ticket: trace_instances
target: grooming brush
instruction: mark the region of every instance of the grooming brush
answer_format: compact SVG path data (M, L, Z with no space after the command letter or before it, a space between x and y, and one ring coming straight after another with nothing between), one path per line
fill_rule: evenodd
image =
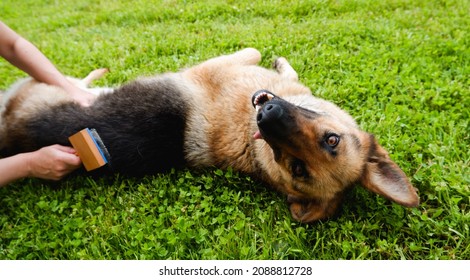
M89 171L96 169L110 163L110 155L107 149L102 140L95 129L86 128L69 137L70 142L76 151L82 162L86 170Z

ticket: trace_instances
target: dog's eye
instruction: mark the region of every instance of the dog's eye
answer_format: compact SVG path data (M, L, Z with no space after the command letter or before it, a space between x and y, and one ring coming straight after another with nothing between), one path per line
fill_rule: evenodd
M328 146L333 148L337 146L338 145L340 141L340 137L338 135L334 134L330 134L326 137L325 141Z
M294 177L307 177L308 175L308 173L305 166L305 163L300 160L296 159L297 160L294 160L291 167L292 169L292 173Z

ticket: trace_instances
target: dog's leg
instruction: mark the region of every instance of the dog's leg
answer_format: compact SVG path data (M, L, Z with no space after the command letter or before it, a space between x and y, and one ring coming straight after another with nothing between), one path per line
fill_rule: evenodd
M208 60L197 66L192 68L197 71L201 67L207 68L208 67L212 67L216 68L230 65L256 65L261 59L261 55L259 51L253 48L247 48L229 55L225 55L213 58ZM221 71L218 68L217 71Z
M223 80L227 78L225 74L225 69L239 66L243 67L244 66L256 65L261 59L261 55L259 51L253 48L247 48L229 55L225 55L213 58L206 61L183 72L183 74L187 79L192 80L206 88L206 92L210 95L213 94L217 95L219 91L218 89L223 82Z
M105 75L105 74L109 72L110 71L106 68L102 68L91 71L84 79L83 78L77 86L95 95L99 95L104 94L111 93L114 91L112 88L104 87L94 88L90 88L88 87L93 81L98 79Z
M110 71L106 68L102 68L94 70L87 75L82 81L86 86L89 86L93 81L98 79L102 77L104 75Z
M227 58L229 60L233 63L235 64L248 65L255 65L259 63L261 59L261 55L259 51L253 48L247 48L230 55L228 55Z
M296 72L284 57L280 57L274 61L273 66L279 74L287 79L294 81L298 81L298 75Z

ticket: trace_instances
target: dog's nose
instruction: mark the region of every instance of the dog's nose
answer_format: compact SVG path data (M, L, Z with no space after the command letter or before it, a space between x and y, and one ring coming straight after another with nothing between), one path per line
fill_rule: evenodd
M280 105L276 104L266 104L260 111L257 116L257 121L259 125L260 125L265 122L271 122L276 121L282 118L283 114L283 109Z
M259 111L257 118L257 123L261 133L264 139L275 139L280 140L286 138L290 131L290 123L287 111L281 104L273 103L268 103L263 106Z

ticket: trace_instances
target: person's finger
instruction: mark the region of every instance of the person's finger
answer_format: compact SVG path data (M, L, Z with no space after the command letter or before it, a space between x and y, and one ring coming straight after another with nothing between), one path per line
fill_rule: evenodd
M52 146L53 148L58 150L64 152L71 154L76 154L76 150L73 148L68 146L58 145L60 144L56 144Z

